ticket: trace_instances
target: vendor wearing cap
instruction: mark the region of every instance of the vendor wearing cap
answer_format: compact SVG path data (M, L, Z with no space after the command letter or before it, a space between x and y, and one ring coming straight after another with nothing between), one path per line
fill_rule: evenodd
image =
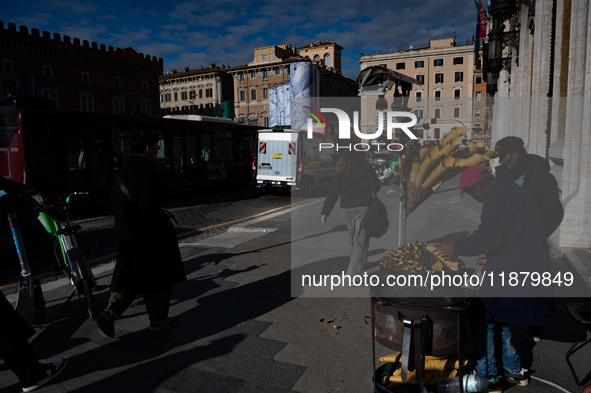
M499 140L494 147L498 155L500 165L495 168L497 175L511 179L524 189L536 202L542 215L542 225L548 238L558 227L563 219L564 213L560 198L557 181L550 171L550 166L547 160L537 155L527 153L524 147L524 142L520 137L509 136Z
M460 176L461 195L467 194L482 204L481 225L469 236L452 243L438 245L442 254L450 254L454 252L459 255L470 256L486 255L485 278L475 294L479 297L472 302L471 312L472 334L478 354L476 370L480 375L491 377L502 375L510 382L521 385L527 385L528 377L521 365L519 357L511 344L511 334L506 323L513 323L529 325L542 325L556 320L551 288L539 286L534 286L531 282L521 286L502 285L500 279L502 275L506 278L515 273L525 272L542 274L550 271L549 255L545 233L542 228L540 216L534 201L524 190L513 181L504 177L495 178L490 171L478 166L473 166L464 171ZM497 361L494 355L494 343L493 336L496 332L501 334L503 349L503 368L497 368Z

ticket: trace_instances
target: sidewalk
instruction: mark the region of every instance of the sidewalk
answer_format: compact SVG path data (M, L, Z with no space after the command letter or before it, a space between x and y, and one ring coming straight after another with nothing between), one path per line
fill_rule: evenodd
M366 298L291 298L290 293L291 278L290 271L291 227L286 216L279 214L265 220L255 220L220 228L217 234L199 234L181 240L188 281L174 287L171 315L180 316L181 324L173 329L156 334L147 332L148 320L141 298L137 299L116 326L116 340L100 337L94 322L88 318L83 301L74 299L64 312L60 309L72 288L62 279L43 284L47 307L47 318L32 341L41 358L49 360L66 357L70 360L67 368L52 384L39 390L47 393L85 392L202 392L271 393L304 392L309 393L372 392L372 341L370 325L370 300ZM534 346L523 340L523 327L514 329L515 343L526 366L532 369L534 378L528 387L507 387L509 392L539 393L567 391L578 393L583 389L576 386L563 356L583 329L569 318L565 310L566 299L557 299L559 322L546 328L541 342ZM0 372L0 392L9 393L21 391L12 372ZM109 285L114 263L110 261L93 269L101 284ZM590 346L573 357L583 376L591 367ZM95 295L99 309L107 304L108 290ZM319 206L302 207L297 214L306 214L308 209L317 219ZM376 358L392 352L376 344ZM97 225L95 234L105 234L105 225ZM551 383L567 388L562 391ZM431 203L441 203L436 197ZM15 293L8 296L13 302Z

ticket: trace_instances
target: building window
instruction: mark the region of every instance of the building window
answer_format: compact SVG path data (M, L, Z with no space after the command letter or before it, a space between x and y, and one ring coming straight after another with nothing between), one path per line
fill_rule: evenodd
M88 84L89 80L89 73L87 72L82 72L81 74L82 82L87 82Z
M481 91L477 91L475 94L476 101L481 101L482 97L482 93Z
M396 70L404 70L405 68L405 63L403 62L398 62L400 63L396 63Z
M440 134L441 132L440 128L434 128L434 137L435 139L439 139L440 138Z
M476 69L480 69L478 70L482 69L482 59L477 59L476 64Z
M441 117L441 108L435 108L434 111L434 116L436 119L440 119Z
M320 60L320 56L319 55L315 55L314 58L314 60Z
M443 66L443 59L434 59L434 66L439 67L439 66Z
M52 68L51 66L43 66L43 76L46 77L50 78L53 77ZM83 80L84 82L84 79Z
M178 92L174 92L174 100L175 102L178 101Z
M265 127L269 127L269 117L263 117L263 126Z
M239 79L241 83L244 83L245 81L245 76L244 74L240 74Z
M196 94L195 90L190 90L189 93L189 97L192 101L193 100L196 98Z
M202 99L203 97L203 90L201 89L198 90L199 94L199 98Z
M275 75L278 76L281 74L281 70L282 69L278 68L276 69L275 70Z
M436 73L435 76L435 83L444 83L444 74L442 73Z
M124 99L122 96L113 96L113 113L116 114L125 114L125 110Z
M434 93L435 101L440 101L441 99L441 90L436 90Z
M263 70L262 75L263 73L263 79L266 80L268 79L268 70Z
M474 83L478 84L482 84L482 78L481 76L477 76L476 78L476 82Z
M263 99L267 99L268 97L268 88L262 88L262 93Z
M423 118L423 109L416 109L415 108L414 113L418 120L419 120Z
M1 86L0 95L7 96L11 96L16 95L17 88L16 87L16 83L14 80L10 80L2 79L0 84Z
M212 98L213 96L213 89L211 88L207 88L205 89L206 97L207 98Z
M141 102L141 114L147 116L152 116L152 109L151 100L147 99L142 99Z
M330 67L330 54L325 54L324 57L324 63L326 67Z
M252 89L251 92L251 100L256 100L257 93L256 89Z
M479 117L477 118L481 117L481 107L475 107L475 117Z
M456 57L454 58L453 59L453 63L454 65L458 65L463 64L463 57Z
M245 96L245 92L246 91L242 90L240 92L240 101L244 101L246 100Z
M114 77L114 85L115 87L119 87L121 86L121 82L120 77Z
M463 72L459 71L456 71L454 75L455 75L455 82L463 82Z
M170 102L171 100L171 94L169 93L165 93L164 96L164 102Z
M460 107L456 107L452 108L454 109L454 118L459 118L460 116Z
M422 84L424 84L424 75L416 75L416 80Z
M181 100L187 100L187 93L186 91L182 91L181 94Z
M422 100L422 92L420 91L416 91L415 96L415 101L417 102L421 102Z
M256 77L256 72L252 71L250 74L250 78L253 79L257 78Z
M50 100L54 102L55 106L58 107L57 94L57 90L53 89L48 89L44 88L46 89L42 89L42 97Z
M461 97L461 89L454 89L454 98L455 100L459 100Z
M148 83L147 81L143 81L142 84L142 89L145 91L149 90L148 89Z
M262 61L267 61L267 56L268 55L264 54L262 56Z
M94 100L93 93L89 92L81 92L80 95L80 104L81 111L88 112L94 112Z
M415 61L415 68L424 68L424 61L422 60L420 61Z
M3 60L3 67L4 71L8 72L12 72L14 71L13 64L12 60Z

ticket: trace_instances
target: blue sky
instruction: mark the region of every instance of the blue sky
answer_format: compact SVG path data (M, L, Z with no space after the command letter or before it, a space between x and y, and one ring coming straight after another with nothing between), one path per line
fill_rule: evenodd
M476 12L473 0L338 0L270 1L220 0L198 1L165 0L158 2L150 0L143 1L27 0L18 2L4 2L0 8L0 19L6 24L11 23L87 40L116 47L132 46L136 51L164 58L164 72L174 69L181 70L187 66L192 69L212 63L239 66L252 61L254 48L288 43L297 48L318 40L331 40L343 46L343 73L354 79L358 76L360 53L369 54L377 51L402 49L441 35L451 36L455 33L458 40L472 39L475 30Z

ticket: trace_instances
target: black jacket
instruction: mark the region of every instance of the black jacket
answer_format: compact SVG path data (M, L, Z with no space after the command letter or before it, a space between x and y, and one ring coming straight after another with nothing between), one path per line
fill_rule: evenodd
M116 231L119 239L119 252L110 289L117 292L127 288L137 291L174 284L186 280L174 227L168 224L168 218L162 210L159 176L157 171L148 159L138 156L130 156L114 176L112 188L112 202L114 211ZM127 197L118 184L117 177L121 179L133 199Z
M373 193L377 193L380 189L381 185L374 170L368 162L366 171L360 172L353 172L342 174L337 174L328 193L321 211L321 214L329 216L340 196L340 204L341 208L350 208L364 206L370 206L373 200Z
M0 358L5 354L15 349L29 338L34 335L35 331L17 312L5 297L3 293L0 293L0 321L3 321L0 325Z
M540 211L543 228L548 238L559 226L564 216L564 210L560 198L558 184L555 178L550 172L550 165L545 159L537 155L531 154L520 156L514 167L509 170L503 165L497 166L496 171L499 176L503 176L515 181L524 175L524 179L522 187L535 201Z

